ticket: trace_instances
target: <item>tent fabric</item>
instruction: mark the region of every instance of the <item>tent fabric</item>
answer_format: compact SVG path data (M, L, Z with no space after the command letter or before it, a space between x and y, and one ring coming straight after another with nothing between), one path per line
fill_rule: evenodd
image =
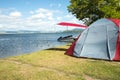
M68 26L77 27L86 28L88 27L80 24L79 24L66 22L61 22L56 25Z
M117 26L118 28L120 25L120 19L108 19L114 22Z
M119 31L118 38L116 49L116 53L115 56L113 60L120 60L120 33Z
M71 57L73 54L74 48L78 39L80 36L80 34L77 39L73 42L69 49L65 52L68 52L64 54L69 54Z
M109 19L112 21L117 25L118 29L118 35L116 48L115 55L113 59L114 60L120 60L120 20L118 19Z
M97 21L92 24L85 30L84 30L76 42L74 42L72 46L69 48L65 54L74 56L79 57L98 58L97 59L115 60L120 60L120 34L118 25L119 25L120 20L117 20L117 21L114 19L109 19L103 18L105 19L101 19Z

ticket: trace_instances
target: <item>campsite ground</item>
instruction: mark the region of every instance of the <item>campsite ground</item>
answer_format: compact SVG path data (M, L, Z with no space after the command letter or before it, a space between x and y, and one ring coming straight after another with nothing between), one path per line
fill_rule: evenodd
M99 60L88 59L71 57L71 56L64 55L64 53L67 49L69 46L67 45L65 46L60 46L58 47L45 50L32 53L33 54L27 54L19 56L2 59L0 59L0 80L119 80L120 78L120 62L109 61Z

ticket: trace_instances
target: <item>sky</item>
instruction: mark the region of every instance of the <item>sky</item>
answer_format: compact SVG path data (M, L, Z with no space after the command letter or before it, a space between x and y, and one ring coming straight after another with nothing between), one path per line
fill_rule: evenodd
M70 3L69 4L69 0L0 0L0 31L11 31L28 30L35 31L48 32L61 31L66 29L65 27L61 27L57 25L57 23L62 22L69 22L78 23L82 24L82 22L76 19L72 14L68 12L67 7ZM72 27L71 29L73 29Z

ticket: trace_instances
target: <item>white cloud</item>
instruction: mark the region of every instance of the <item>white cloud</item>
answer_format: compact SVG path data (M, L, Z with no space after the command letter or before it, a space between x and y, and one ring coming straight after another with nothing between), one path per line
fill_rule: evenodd
M2 26L4 25L0 24L0 28L4 27Z
M35 12L38 13L42 12L40 13L45 13L49 11L49 10L42 8L37 9Z
M33 15L29 18L33 19L37 19L48 20L54 20L53 15L54 14L53 11L41 8L40 8L37 10L31 12L35 14L31 14Z
M30 11L29 15L31 16L25 17L19 17L22 16L21 12L16 11L16 10L9 13L9 15L5 14L0 14L0 30L37 30L42 32L51 31L51 32L60 30L64 30L67 28L63 27L55 27L58 25L55 25L59 22L64 21L70 22L74 22L78 23L79 21L74 17L70 15L66 15L61 12L62 11L56 10L50 10L42 8L39 8L39 9L31 11Z
M22 16L21 12L15 11L13 13L12 11L9 15L12 17L18 17Z
M57 17L57 20L62 20L62 17Z
M38 14L33 15L30 17L34 19L45 18L45 15L42 13L38 13Z
M74 17L71 15L67 15L64 17L69 18Z

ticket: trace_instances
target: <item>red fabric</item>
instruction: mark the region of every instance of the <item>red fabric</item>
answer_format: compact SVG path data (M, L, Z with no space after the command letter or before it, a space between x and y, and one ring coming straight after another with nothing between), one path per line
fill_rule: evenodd
M66 49L68 50L64 53L71 56L73 56L74 48L77 40L73 42L69 49Z
M118 28L120 25L120 19L108 19L114 22L117 26Z
M115 58L114 56L113 60L120 60L120 31L118 34L118 38L116 47Z
M88 27L83 25L72 23L65 22L61 22L56 25L68 26L79 27L86 28Z
M79 35L77 39L73 42L69 49L64 53L71 56L73 56L74 50L74 48L78 39L79 39L80 35Z
M115 55L113 59L114 60L120 60L120 31L119 29L118 35L118 37L116 46L116 50ZM120 19L109 19L112 21L116 24L118 28L120 28Z

